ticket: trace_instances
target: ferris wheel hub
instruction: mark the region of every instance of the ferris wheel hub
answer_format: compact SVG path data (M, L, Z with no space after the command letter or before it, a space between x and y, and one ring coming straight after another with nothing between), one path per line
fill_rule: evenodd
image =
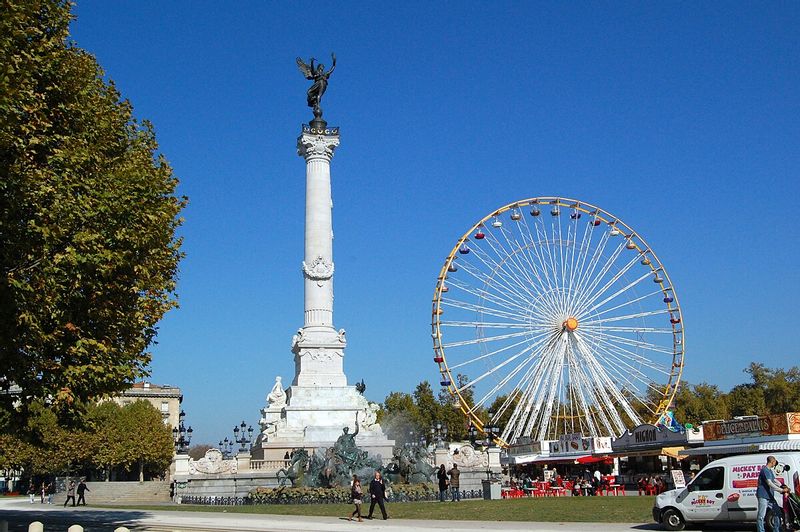
M570 332L571 332L575 331L578 327L578 323L577 319L573 317L570 317L563 323L563 327Z

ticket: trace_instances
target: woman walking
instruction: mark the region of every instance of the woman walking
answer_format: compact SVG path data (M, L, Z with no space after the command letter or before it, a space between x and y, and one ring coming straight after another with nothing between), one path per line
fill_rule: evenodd
M66 507L71 499L72 505L74 508L76 505L75 493L76 491L76 486L74 481L70 481L67 490L67 497L64 503L64 507Z
M444 464L441 464L439 470L437 471L437 475L439 491L439 502L445 502L448 485L448 477L446 469Z
M361 508L363 491L360 481L357 475L353 475L351 486L351 498L352 502L355 506L355 510L349 516L348 520L352 521L354 516L357 516L358 522L362 522Z

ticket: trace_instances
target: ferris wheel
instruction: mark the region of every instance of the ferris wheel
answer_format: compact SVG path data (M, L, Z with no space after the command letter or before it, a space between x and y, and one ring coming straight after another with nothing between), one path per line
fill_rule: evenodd
M614 215L585 202L565 198L541 197L510 203L480 220L458 239L439 273L432 304L432 333L435 360L441 376L441 386L449 390L471 422L484 431L485 413L491 411L488 425L501 428L494 438L504 446L525 435L537 440L554 439L563 434L582 433L586 436L615 436L643 422L654 422L670 405L682 373L684 361L684 335L681 310L674 287L662 263L642 237Z

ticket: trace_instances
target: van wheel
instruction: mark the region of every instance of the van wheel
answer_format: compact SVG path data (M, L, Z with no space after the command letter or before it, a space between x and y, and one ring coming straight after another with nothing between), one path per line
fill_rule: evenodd
M674 531L682 531L685 527L685 521L679 511L669 508L662 513L662 524L667 530Z

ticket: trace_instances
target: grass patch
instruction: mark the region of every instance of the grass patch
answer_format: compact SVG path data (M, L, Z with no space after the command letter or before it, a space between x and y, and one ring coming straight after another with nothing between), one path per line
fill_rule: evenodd
M653 497L639 496L621 497L553 497L514 499L493 501L471 500L458 503L419 502L397 503L387 503L387 511L392 519L465 520L498 521L566 522L652 523ZM310 504L306 505L211 506L189 505L159 506L125 506L132 509L160 511L184 511L316 516L344 517L352 511L353 505L337 504ZM365 515L368 507L367 503L361 507ZM379 509L375 507L376 515L380 517Z

